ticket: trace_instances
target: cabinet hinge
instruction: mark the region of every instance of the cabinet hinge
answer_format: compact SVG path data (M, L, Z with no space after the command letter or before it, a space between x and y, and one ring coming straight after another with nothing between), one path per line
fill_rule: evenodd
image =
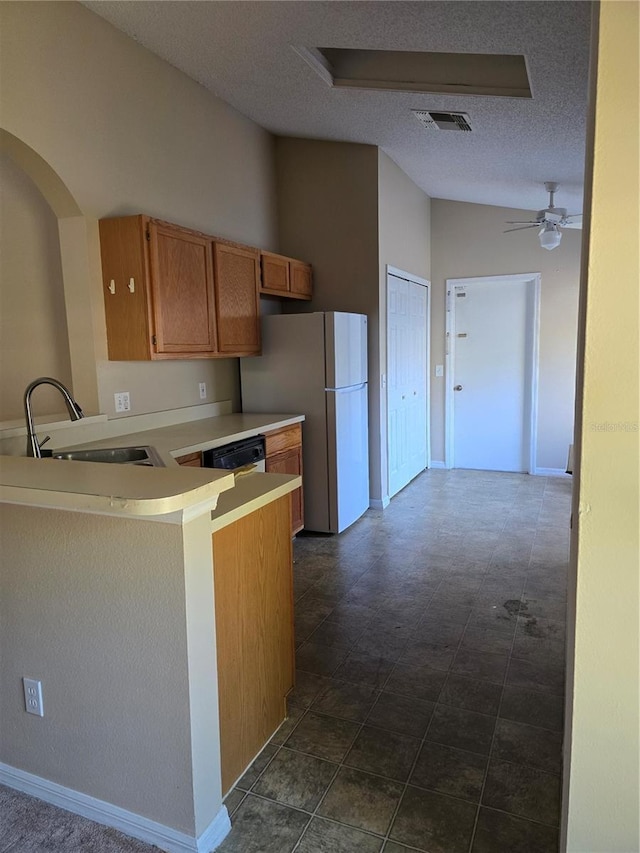
M150 231L147 229L145 233L146 239L148 241L150 241Z
M152 345L156 346L157 344L157 340L156 335L152 335L151 341L152 343Z

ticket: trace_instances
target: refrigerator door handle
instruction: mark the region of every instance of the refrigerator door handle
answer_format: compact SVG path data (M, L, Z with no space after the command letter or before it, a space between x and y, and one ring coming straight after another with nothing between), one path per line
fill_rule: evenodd
M367 386L367 381L359 384L345 387L335 388L325 388L325 391L329 392L340 393L344 393L358 391Z

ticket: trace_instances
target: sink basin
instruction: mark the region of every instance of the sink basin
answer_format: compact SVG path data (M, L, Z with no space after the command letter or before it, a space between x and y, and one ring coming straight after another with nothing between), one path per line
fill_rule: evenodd
M102 448L53 451L52 458L73 461L82 461L137 465L156 467L166 467L153 447L149 446L138 446L136 447Z

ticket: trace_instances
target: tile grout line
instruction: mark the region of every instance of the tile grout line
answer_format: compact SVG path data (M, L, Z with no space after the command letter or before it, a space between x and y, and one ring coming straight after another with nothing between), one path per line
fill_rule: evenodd
M411 642L418 639L417 631L419 626L427 616L429 606L436 604L434 599L440 590L441 592L447 578L446 571L439 575L438 581L433 591L430 592L425 610L425 617L410 628L409 633L400 650L396 650L392 659L387 658L392 664L391 670L378 686L366 681L351 681L346 678L336 678L335 674L341 667L344 661L338 664L328 676L320 676L336 681L341 681L350 685L370 688L375 693L375 698L365 717L359 724L327 787L319 801L309 821L303 830L293 849L297 850L301 843L304 836L308 829L311 820L317 813L325 799L339 772L342 767L350 767L345 761L355 742L368 722L375 707L393 675L402 662L402 656ZM382 839L382 844L386 845L394 822L396 818L421 752L427 740L428 733L433 722L433 717L438 706L449 707L457 707L444 705L439 700L446 685L451 677L457 674L462 678L476 678L472 673L456 673L451 665L445 670L430 667L435 671L444 673L444 681L438 693L438 697L435 701L433 710L430 717L429 722L421 739L402 791L394 810L386 833ZM497 727L503 703L509 669L512 661L516 641L520 624L519 617L523 611L519 609L511 639L509 651L507 655L507 663L501 683L501 690L497 713L493 715L495 722L489 752L487 756L487 767L485 771L480 800L477 807L476 819L471 837L471 846L473 845L477 824L477 820L487 779L488 767L494 752ZM509 529L509 517L512 511L504 512L497 544L493 547L491 555L487 560L482 574L477 576L481 578L477 587L467 594L474 600L469 613L463 624L463 628L453 653L453 662L463 646L465 634L470 626L473 615L479 610L477 606L477 599L489 575L493 557L500 543L499 538L504 536ZM301 752L286 746L288 740L309 713L313 713L335 719L349 719L347 718L337 717L312 707L322 693L321 692L312 698L308 706L302 708L302 715L287 736L287 740L282 744L278 745L276 751L253 784L256 784L281 749L285 748L292 751ZM535 501L537 507L536 518L536 530L533 534L531 544L528 550L527 563L527 569L524 576L519 597L521 605L524 598L527 585L534 551L537 541L542 540L544 535L539 528L539 521L543 508L544 501L540 499ZM383 655L374 652L358 650L356 646L376 617L372 617L358 634L347 651L346 661L351 654L358 653L378 658L385 659ZM374 559L370 567L359 574L356 580L348 587L346 595L355 588L366 575L373 576L375 569L386 556L382 554ZM449 539L453 538L445 526L447 515L441 515L434 530L434 538L440 533L446 534ZM417 556L411 560L412 568L419 560L427 563L430 557L439 557L437 553ZM330 621L330 615L334 611L330 611L303 641L308 642L313 633L322 625ZM466 550L460 557L451 558L449 568L455 568L455 560L459 559L468 561L472 558ZM312 598L314 585L322 580L322 576L298 599L301 600L308 595ZM377 589L373 588L368 591L374 595L383 594L384 584ZM518 493L526 497L529 493L524 489L523 482L519 483ZM352 826L328 817L320 816L327 820L348 827ZM379 604L373 613L378 614L385 609L383 604ZM518 815L499 809L492 810L514 817ZM378 838L382 838L378 834L369 830L359 830ZM527 818L521 817L521 819L535 824L540 822ZM407 699L407 694L397 693L389 691L393 695L403 696ZM390 779L382 774L369 774L385 779ZM384 539L390 538L390 532L384 532ZM443 550L451 546L451 543L441 545ZM334 557L336 561L340 559L340 555L335 553ZM494 575L497 581L506 579ZM360 539L366 539L366 532L361 535ZM373 727L385 731L385 727L378 727L374 725ZM334 609L340 601L344 600L344 596L335 604ZM540 768L534 768L543 772L550 773ZM318 758L311 753L302 753ZM506 762L518 765L518 762ZM482 653L486 653L486 649L482 649ZM397 734L406 734L406 732L400 732ZM453 796L453 799L462 799ZM353 768L356 772L359 768ZM391 780L397 783L399 780ZM472 652L474 647L470 646ZM442 794L448 798L449 795ZM535 728L544 728L539 726ZM551 729L547 731L556 731ZM541 824L547 826L550 824ZM545 491L547 487L545 483ZM454 749L456 747L448 747Z
M519 613L516 619L516 625L513 635L506 668L496 715L496 721L488 755L487 765L480 794L476 818L471 836L469 848L469 853L472 853L481 809L485 792L491 762L493 755L500 714L502 707L509 672L517 635ZM542 505L541 500L540 508L536 517L536 529L529 555L521 599L524 597L524 592L531 562L531 555L533 552L533 544L537 535L537 528Z
M434 702L434 707L422 738L403 787L403 789L390 820L385 837L384 846L391 840L390 835L413 774L421 753L427 740L427 736L438 704L438 700L448 680L452 670L451 665L446 674L445 680L438 694L438 698ZM471 612L466 621L455 651L453 657L452 666L462 644L464 634L471 618Z

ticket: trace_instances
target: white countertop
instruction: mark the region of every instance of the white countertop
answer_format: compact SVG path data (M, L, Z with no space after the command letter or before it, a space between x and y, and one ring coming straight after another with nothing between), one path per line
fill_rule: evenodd
M166 468L6 456L0 457L0 500L9 503L132 516L155 516L209 504L215 526L221 527L300 485L299 476L253 474L239 480L234 489L234 474L219 469L180 467L173 458L211 448L302 421L304 416L257 414L228 414L89 442L75 447L113 447L149 445L155 448L165 463ZM232 489L235 495L215 513L219 493Z
M264 432L295 424L305 420L303 415L277 414L254 414L236 413L186 422L154 429L150 429L76 445L74 447L88 448L93 447L118 447L142 445L149 445L155 448L167 467L177 466L174 459L179 456L214 448Z
M269 473L251 473L246 475L237 476L234 488L221 494L216 508L211 512L212 526L212 532L220 529L271 502L293 491L303 485L301 476Z
M100 463L0 456L0 500L4 502L65 509L142 516L159 515L177 511L209 501L216 505L220 492L234 487L234 473L214 469L178 468L158 468Z

